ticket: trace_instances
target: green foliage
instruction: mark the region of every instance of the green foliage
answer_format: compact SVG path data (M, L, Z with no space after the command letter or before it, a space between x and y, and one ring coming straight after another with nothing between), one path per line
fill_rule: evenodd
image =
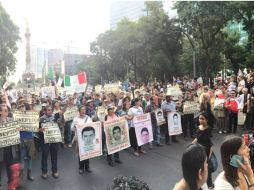
M20 38L19 37L19 30L17 26L12 22L9 16L5 10L0 3L0 69L0 75L2 76L6 76L8 75L15 70L16 63L16 59L14 55L17 51L18 50L17 46L17 42Z
M162 2L158 1L146 1L146 16L141 17L137 22L130 21L126 18L119 22L116 29L107 31L99 35L95 41L91 43L90 49L94 55L93 60L83 65L82 68L89 71L91 78L95 81L127 80L127 79L146 82L155 78L162 81L172 79L172 76L178 76L193 73L193 58L195 54L196 69L197 76L203 76L206 82L217 73L224 68L230 68L236 71L240 68L248 67L253 67L254 55L253 45L254 43L254 4L251 2L227 2L219 1L215 2L199 1L178 1L175 5L178 14L178 18L169 18L163 9ZM237 22L242 23L244 29L248 34L248 41L246 44L240 41L239 31L229 31L228 26L233 22Z

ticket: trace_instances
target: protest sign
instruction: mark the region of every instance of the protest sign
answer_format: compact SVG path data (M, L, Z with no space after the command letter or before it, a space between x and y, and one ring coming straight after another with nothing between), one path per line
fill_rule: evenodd
M120 91L119 86L119 84L118 83L114 83L112 84L105 84L104 86L104 90L105 94L114 93L118 93Z
M200 108L200 107L199 103L192 101L186 101L184 104L183 109L183 113L186 114L190 114L194 113L199 112Z
M225 99L222 99L216 98L214 104L214 109L217 110L222 110L224 107Z
M138 146L140 146L144 144L146 144L153 141L153 136L151 120L150 113L146 113L148 114L137 115L139 116L134 116L133 121L133 122L135 129L136 136L138 144Z
M175 112L172 112L168 113L168 126L169 136L181 134L182 132L181 119L181 115L179 113Z
M60 130L57 123L52 122L48 122L46 123L42 123L42 127L46 130L43 131L44 135L45 144L46 143L57 143L62 142L62 138Z
M86 95L90 95L89 96L92 94L93 90L93 86L91 85L87 85L86 91Z
M129 134L128 126L127 121L125 118L120 118L113 121L105 121L104 124L104 131L106 136L106 140L107 150L109 155L119 151L127 148L130 147Z
M20 143L20 136L19 129L19 125L17 121L13 121L15 122L0 123L0 147L6 147L18 144Z
M99 122L93 122L89 123L86 123L81 125L77 125L77 129L76 127L77 132L79 149L79 153L80 161L94 157L96 157L102 155L102 138L101 123Z
M41 94L42 98L50 97L50 98L54 99L56 96L55 91L55 87L53 86L49 86L45 87L42 87L41 90Z
M95 93L99 93L97 94L101 93L102 85L96 85L95 88Z
M175 86L173 87L168 87L167 89L167 93L165 94L172 96L177 97L183 94L182 93L182 92L180 88Z
M73 118L77 116L78 115L78 111L77 107L73 107L75 106L71 107L68 107L64 114L64 118L65 122L73 120Z
M237 125L244 125L246 117L246 114L242 112L239 111L238 114L238 121L237 119L238 123Z
M30 111L23 112L21 111L15 111L13 114L14 120L17 121L20 126L20 130L23 131L38 132L39 126L39 116L38 112Z
M155 110L156 121L158 126L164 124L165 123L165 119L163 115L163 111L160 109L156 109L158 110Z
M100 121L104 121L105 119L106 114L107 116L107 108L103 106L98 106L96 109L96 113L99 120Z

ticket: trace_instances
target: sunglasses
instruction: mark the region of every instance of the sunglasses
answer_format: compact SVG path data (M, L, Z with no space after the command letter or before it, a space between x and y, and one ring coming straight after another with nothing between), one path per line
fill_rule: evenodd
M8 112L8 110L2 110L0 111L7 112Z
M52 111L52 109L48 109L45 111Z

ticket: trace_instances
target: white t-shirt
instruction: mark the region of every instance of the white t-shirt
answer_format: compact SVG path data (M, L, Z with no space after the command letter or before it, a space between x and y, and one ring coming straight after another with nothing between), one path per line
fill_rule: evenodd
M207 187L207 183L206 183L200 188L203 190L209 190L208 185ZM173 190L177 190L177 187L178 183L176 184L175 185Z
M241 190L240 187L236 187L234 188L226 179L224 175L224 172L221 172L217 177L214 184L215 185L214 190Z
M142 107L137 107L139 108L133 107L131 107L128 112L128 115L137 116L138 115L142 115L143 114L143 110ZM134 127L133 120L131 122L131 127Z

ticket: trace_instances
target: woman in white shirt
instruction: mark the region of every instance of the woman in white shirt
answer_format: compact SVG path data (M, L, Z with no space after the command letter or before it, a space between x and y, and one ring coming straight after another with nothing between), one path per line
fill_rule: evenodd
M79 114L77 117L74 117L71 127L72 131L75 131L75 134L76 132L75 128L76 130L76 125L81 124L81 125L85 123L89 123L93 121L92 120L87 114L86 116L86 107L82 105L78 108ZM89 163L89 159L88 159L81 161L80 162L80 157L79 160L79 174L83 174L84 172L84 168L86 172L91 173L92 171L90 169ZM74 140L78 141L77 140L77 135L76 133L75 135ZM78 142L76 142L77 146L77 151L78 149Z
M223 168L224 171L220 173L217 177L215 181L215 186L214 190L254 190L254 177L252 169L249 161L250 157L249 152L250 150L243 139L242 137L236 136L232 135L234 136L227 136L225 140L223 141L220 149L221 153L221 157Z
M206 183L208 175L208 169L207 156L205 150L203 146L197 143L195 144L191 144L187 146L183 154L181 164L182 162L182 167L183 177L175 186L173 190L200 190L200 189L204 190L208 190Z
M145 154L147 152L140 147L142 146L138 146L135 130L133 122L133 119L131 122L131 126L129 131L130 137L130 141L131 145L134 149L134 154L135 156L139 156L140 152L141 153ZM133 116L141 115L143 114L143 110L141 106L141 102L139 98L135 98L134 101L134 106L129 109L128 114L128 115Z

